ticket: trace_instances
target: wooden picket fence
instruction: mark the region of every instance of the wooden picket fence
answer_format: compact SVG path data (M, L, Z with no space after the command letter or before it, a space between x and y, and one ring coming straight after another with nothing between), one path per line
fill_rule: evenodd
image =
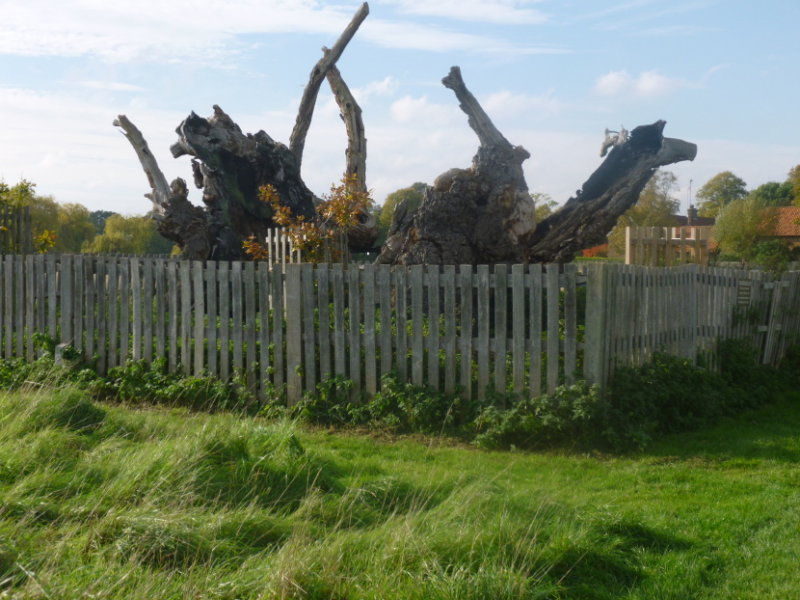
M604 385L617 366L641 364L659 350L693 359L704 352L713 366L715 342L725 337L746 338L761 351L764 363L776 364L800 333L800 273L788 273L775 282L762 273L687 265L669 270L608 264L566 265L407 267L291 264L270 266L267 262L200 262L163 258L78 255L7 255L0 258L0 356L35 359L34 334L41 333L95 357L101 373L130 359L150 361L162 356L170 370L190 374L209 373L227 379L237 374L264 394L285 390L290 403L334 375L351 380L354 395L377 393L383 375L394 372L401 380L469 397L485 398L492 390L539 394L582 377Z
M39 332L96 357L101 373L130 359L150 361L159 356L167 360L169 369L189 374L211 373L227 379L237 372L265 392L285 387L292 402L324 380L339 375L352 381L356 393L375 394L382 376L392 371L407 382L483 398L488 389L541 392L575 380L579 365L577 291L581 278L575 265L568 265L561 274L558 265L456 267L318 266L307 264L270 265L265 262L207 262L154 258L77 255L6 256L0 262L0 324L2 357L35 357L33 334Z
M690 263L708 265L709 259L709 243L713 227L706 226L656 227L636 226L626 228L625 264L649 266L674 266Z
M30 207L15 208L7 206L0 206L0 254L24 254L33 252L33 240Z
M719 340L730 339L742 340L758 351L762 363L777 366L790 345L800 342L800 272L786 272L777 281L764 272L704 267L692 264L671 268L643 267L607 264L590 272L588 289L586 335L587 340L586 373L588 380L604 383L617 365L643 365L657 350L696 361L701 355L712 368L716 365L716 345Z
M267 253L267 263L270 265L280 265L298 263L302 262L302 252L296 248L294 244L291 240L284 232L282 228L272 228L268 230L264 243Z

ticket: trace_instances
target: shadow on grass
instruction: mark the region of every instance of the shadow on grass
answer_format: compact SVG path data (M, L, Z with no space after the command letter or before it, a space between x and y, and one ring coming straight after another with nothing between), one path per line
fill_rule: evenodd
M588 600L609 600L623 596L642 583L645 573L642 565L645 554L662 554L689 550L693 544L672 535L635 522L623 520L610 523L597 523L592 532L592 542L572 547L563 552L549 571L549 576L560 585L562 592L558 598Z
M671 435L655 443L640 456L662 462L683 461L701 456L704 461L711 462L735 459L767 460L788 463L800 463L800 392L784 395L771 404L755 410L750 410L726 419L718 425L697 431Z

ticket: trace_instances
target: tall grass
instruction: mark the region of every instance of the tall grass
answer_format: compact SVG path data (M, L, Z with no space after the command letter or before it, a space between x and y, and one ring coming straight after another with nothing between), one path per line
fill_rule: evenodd
M0 395L0 598L209 599L307 598L312 599L759 598L798 596L800 583L780 571L800 549L800 542L779 532L798 516L795 467L800 454L800 410L786 402L707 432L671 438L645 455L625 457L490 453L421 438L383 441L368 437L300 429L293 422L193 413L180 409L139 410L96 404L82 391L70 388ZM757 574L751 578L741 575L746 567Z

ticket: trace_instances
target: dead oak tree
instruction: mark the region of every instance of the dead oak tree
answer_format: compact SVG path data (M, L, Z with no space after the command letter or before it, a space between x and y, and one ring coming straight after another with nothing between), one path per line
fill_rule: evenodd
M581 249L601 242L621 214L633 204L657 167L695 157L695 144L662 137L664 121L634 129L629 136L620 134L605 160L564 207L540 223L535 223L534 208L521 166L530 155L522 146L513 146L495 126L465 84L457 66L442 81L455 94L481 144L470 168L449 170L435 180L419 208L412 212L400 207L377 262L396 264L467 264L513 262L568 262ZM186 182L178 178L168 185L139 130L122 114L115 122L133 145L150 183L153 214L161 234L180 245L184 258L243 259L243 241L252 235L262 239L272 225L272 208L259 200L258 189L268 183L276 189L282 201L296 215L312 216L318 199L304 184L300 174L304 145L320 87L327 78L338 104L347 130L346 174L356 175L360 190L366 190L366 141L361 111L334 64L369 12L365 2L331 49L323 48L323 56L313 68L304 92L288 148L265 133L246 134L217 106L208 120L191 113L177 129L179 140L171 148L173 156L191 155L195 184L203 190L203 208L188 202ZM360 224L349 233L355 246L370 247L375 238L375 222L364 214Z
M496 128L478 102L465 86L458 67L454 67L442 81L446 87L453 90L481 144L470 168L453 169L439 176L427 190L420 206L413 213L399 205L378 262L392 264L467 264L529 262L570 262L581 249L602 243L621 215L635 203L647 182L658 167L685 160L694 160L697 148L693 143L662 137L665 120L637 128L613 147L605 160L583 185L581 190L559 210L538 224L534 221L534 207L522 170L522 164L530 155L523 147L512 145Z
M273 227L271 207L260 200L258 191L262 186L273 185L283 202L294 214L312 218L319 199L307 188L301 177L301 167L306 138L321 85L327 78L334 92L348 133L347 174L357 173L359 187L365 189L366 139L358 105L334 65L370 11L364 2L331 49L323 48L323 56L313 68L303 94L288 147L261 131L255 134L244 134L239 126L218 106L214 105L214 114L206 120L192 112L176 129L179 139L170 149L174 157L191 155L194 184L202 190L203 207L192 205L188 199L188 187L181 177L168 184L142 134L124 114L114 121L131 143L147 176L152 191L145 195L153 202L152 214L160 234L179 245L183 257L193 259L244 259L243 241L252 235L263 240L269 228ZM374 221L369 215L363 215L361 222L350 235L356 245L371 246L377 233Z

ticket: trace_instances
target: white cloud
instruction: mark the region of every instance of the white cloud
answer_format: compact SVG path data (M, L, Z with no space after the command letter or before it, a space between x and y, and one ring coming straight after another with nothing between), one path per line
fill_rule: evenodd
M618 15L619 13L623 13L653 4L655 0L634 0L632 1L620 4L604 9L583 14L579 16L580 19L593 20L612 15Z
M683 37L709 33L714 30L711 27L688 24L679 24L677 25L672 25L648 28L639 31L638 34L643 37Z
M3 16L3 34L0 38L0 54L31 56L95 56L113 62L137 60L215 62L222 64L224 59L242 51L248 46L236 36L247 34L292 33L311 33L337 36L353 16L353 6L329 5L310 0L216 0L174 1L150 0L109 2L97 0L66 0L57 3L50 0L0 0L0 12ZM383 19L372 16L361 27L358 37L383 47L437 51L466 50L481 52L513 52L517 50L526 54L561 52L558 48L519 47L504 40L429 25ZM519 3L497 0L485 6L497 10L499 22L507 22L509 18L533 20L536 11L517 7ZM468 15L481 20L491 19L482 3L470 0L465 6ZM412 1L408 5L409 12L425 10L422 4ZM453 3L441 6L441 13L452 12Z
M361 87L353 89L352 92L356 99L361 103L365 102L372 97L385 97L393 95L399 89L400 85L399 81L394 76L387 76L380 80L372 81Z
M438 0L434 2L427 0L400 0L395 2L401 13L430 17L441 17L458 20L475 21L483 23L518 24L530 25L545 23L549 17L540 11L526 6L534 3L529 1L509 0Z
M405 96L392 103L390 110L391 118L398 123L411 123L438 126L454 121L459 116L460 112L457 106L434 103L429 100L427 96L416 97Z
M151 208L150 202L142 196L148 190L147 181L129 143L111 124L117 113L128 111L131 118L144 133L154 154L158 159L168 178L179 175L187 177L186 164L177 168L168 150L169 145L175 141L174 127L186 116L150 109L137 111L128 106L122 111L121 107L89 102L77 96L60 93L42 93L21 89L0 88L0 114L14 114L14 119L6 122L3 129L3 142L0 146L0 178L13 183L24 177L35 182L41 194L54 195L57 201L80 203L91 209L105 209L128 213L144 213Z
M644 71L637 76L633 76L625 70L609 72L597 79L593 90L600 95L608 96L629 95L640 97L654 97L668 94L680 88L693 87L687 82L680 79L667 77L654 70Z
M533 119L548 117L561 113L565 105L555 97L553 89L544 94L535 96L526 94L513 93L509 91L501 91L489 95L481 104L490 116L495 115L499 117L508 118L519 116L526 117Z
M146 91L146 88L139 86L122 82L121 82L86 80L84 81L77 82L78 86L90 89L101 90L116 92L142 92Z

